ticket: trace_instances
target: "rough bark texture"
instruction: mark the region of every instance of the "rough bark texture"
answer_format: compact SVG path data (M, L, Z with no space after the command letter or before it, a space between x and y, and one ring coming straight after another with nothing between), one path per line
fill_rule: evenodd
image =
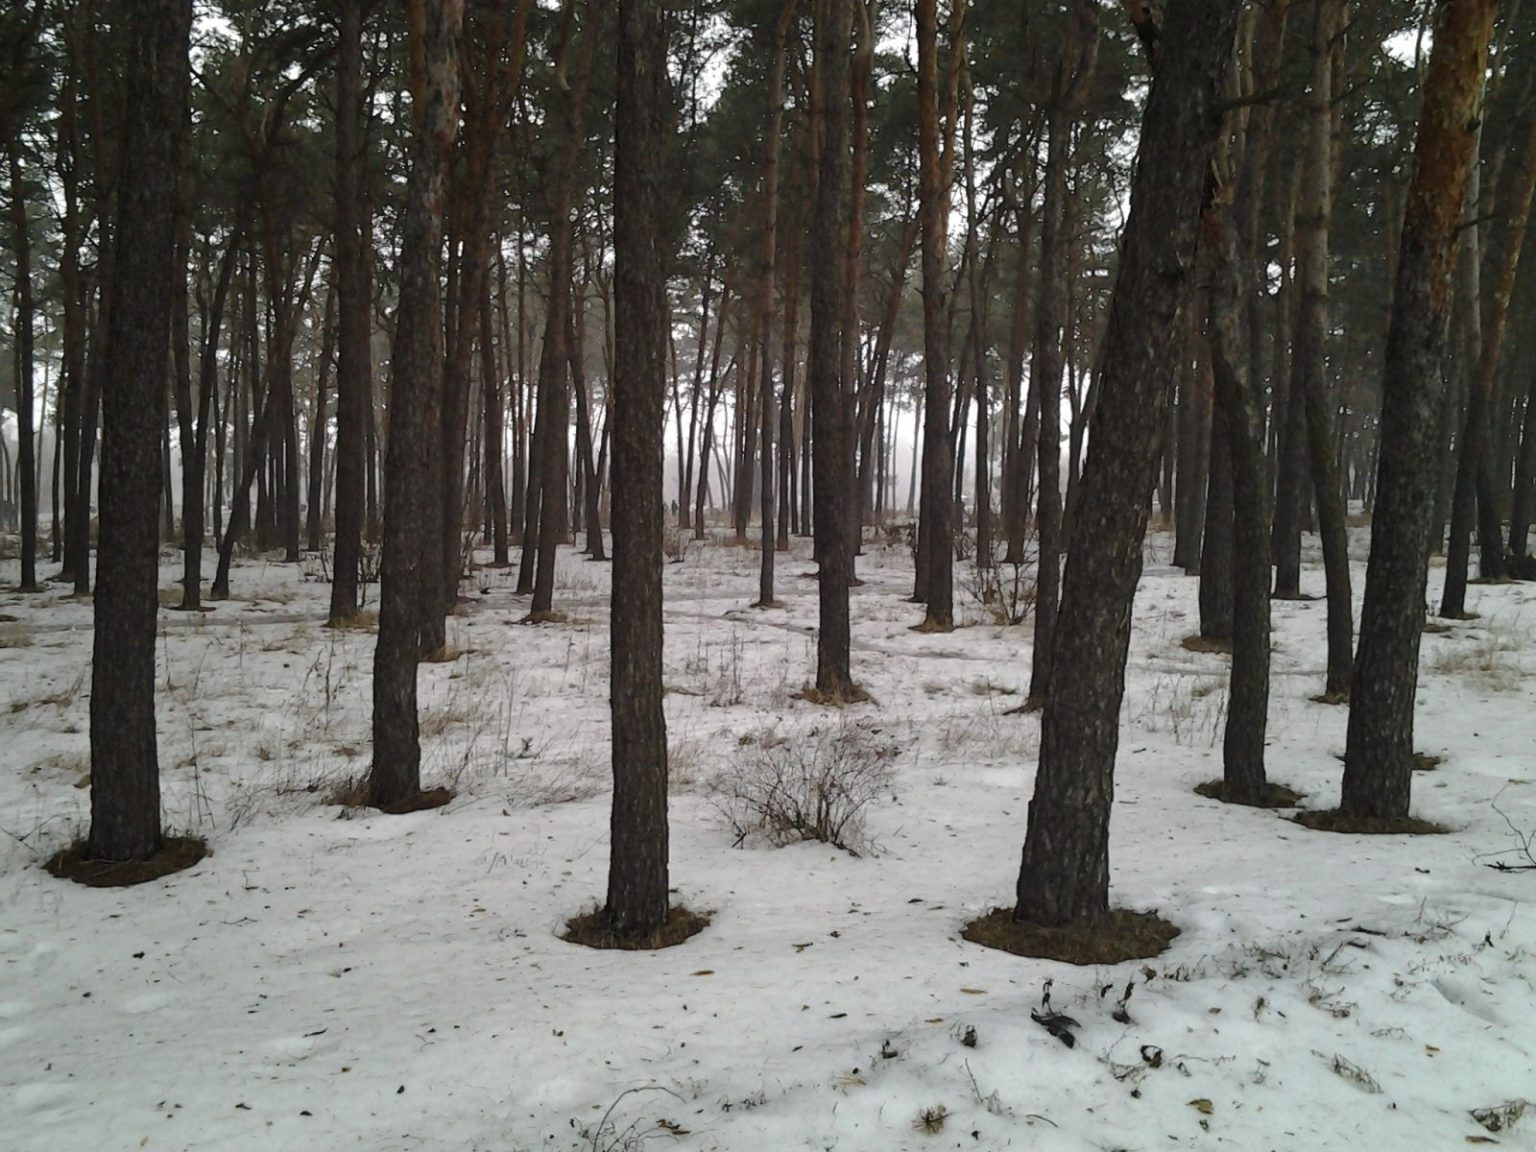
M1191 294L1199 217L1221 119L1218 103L1241 4L1235 0L1172 0L1158 48L1141 136L1117 283L1114 290L1079 508L1073 522L1050 691L1045 702L1039 767L1017 887L1015 919L1050 926L1095 920L1108 912L1108 830L1132 602L1140 573L1148 504L1167 410L1180 316Z
M818 90L813 117L820 129L820 166L812 225L811 326L808 374L811 394L814 546L818 563L819 613L816 689L827 698L842 699L852 694L849 605L850 561L846 523L851 485L847 383L840 378L843 332L844 262L840 256L847 239L845 212L848 172L848 58L851 35L849 6L839 0L816 0L815 45Z
M646 936L666 923L668 909L667 742L663 704L662 663L663 413L665 404L667 324L662 226L661 152L665 149L666 35L662 0L620 0L615 175L615 348L613 414L613 590L611 624L611 684L613 795L610 862L606 909L609 929L619 936Z
M412 157L402 230L400 298L392 356L391 409L386 462L384 533L381 558L379 626L374 665L373 704L373 758L368 785L368 804L381 808L403 804L420 791L420 752L417 706L417 666L425 625L440 609L440 536L435 533L440 498L438 401L443 365L440 281L444 195L458 123L459 91L457 41L464 14L464 0L412 0L409 6L413 126Z
M340 0L336 126L337 185L334 276L336 280L338 319L336 384L337 430L335 449L334 552L329 619L334 623L352 619L359 609L358 589L365 502L365 448L370 361L366 255L363 243L363 216L366 210L363 180L363 132L362 47L363 0Z
M1443 0L1437 15L1432 56L1424 87L1413 169L1405 210L1391 320L1387 339L1377 495L1349 717L1341 809L1359 817L1401 818L1408 814L1411 787L1414 707L1435 474L1436 423L1440 396L1440 370L1450 299L1450 280L1462 193L1475 157L1475 130L1496 3L1492 0Z
M103 444L90 710L91 824L85 855L93 860L123 861L148 858L161 847L160 800L155 719L155 647L158 588L159 503L162 472L161 430L166 408L166 362L173 297L174 253L182 142L188 123L190 0L143 0L124 9L130 50L125 63L123 148L135 161L125 167L118 185L115 270L122 292L110 314L105 349L110 365L110 385L103 392Z
M1255 803L1264 799L1267 783L1264 754L1270 674L1270 517L1262 400L1252 383L1250 351L1246 338L1245 311L1254 301L1244 283L1234 222L1220 204L1207 214L1205 238L1211 253L1212 287L1209 309L1209 347L1214 375L1218 426L1225 428L1230 461L1232 518L1231 603L1232 662L1223 750L1224 797L1232 803Z

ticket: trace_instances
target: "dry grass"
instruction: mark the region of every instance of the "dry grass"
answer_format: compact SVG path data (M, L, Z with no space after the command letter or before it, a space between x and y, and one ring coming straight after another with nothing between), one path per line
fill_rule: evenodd
M1108 915L1086 923L1055 927L1047 927L1015 920L1011 908L998 908L971 922L962 931L963 939L1018 956L1056 960L1080 966L1107 965L1159 955L1167 949L1180 930L1154 913L1113 910Z
M362 610L350 617L328 622L323 626L334 631L349 632L376 632L378 624L377 612L373 610Z
M51 875L90 887L125 887L146 883L192 867L208 855L207 845L202 839L193 837L165 837L158 852L147 859L123 862L94 860L85 855L86 846L83 841L73 844L48 860L45 867Z
M639 936L619 935L611 929L605 909L600 908L571 918L560 938L567 942L597 949L633 951L648 951L676 946L702 931L710 922L708 914L696 913L682 906L674 906L669 909L665 923L653 932Z

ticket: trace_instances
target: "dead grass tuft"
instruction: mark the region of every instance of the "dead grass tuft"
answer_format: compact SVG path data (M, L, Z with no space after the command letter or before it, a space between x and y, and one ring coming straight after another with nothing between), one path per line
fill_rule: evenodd
M560 939L594 949L632 951L651 951L679 945L702 931L711 922L707 913L696 913L682 906L671 906L664 925L652 932L638 936L618 934L610 928L606 909L600 908L569 919Z
M336 631L347 632L376 632L378 624L377 612L373 610L362 610L350 617L330 620L323 627Z
M145 860L127 861L104 861L87 858L85 841L77 842L50 858L44 866L51 875L90 887L126 887L147 883L192 867L209 854L205 840L194 837L165 837L158 852Z
M1019 956L1056 960L1080 966L1107 965L1156 956L1165 951L1181 930L1153 913L1115 910L1091 922L1053 928L1015 920L1012 908L997 908L965 926L961 934L965 940Z
M812 685L807 685L800 690L791 694L790 698L821 706L841 708L853 704L871 702L872 698L865 690L857 685L851 685L844 689L835 691L824 691Z

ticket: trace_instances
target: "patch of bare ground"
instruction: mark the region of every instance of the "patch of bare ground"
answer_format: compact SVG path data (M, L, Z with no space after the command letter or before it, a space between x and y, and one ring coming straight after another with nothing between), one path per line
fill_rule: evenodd
M1197 653L1231 655L1232 651L1232 643L1231 638L1211 637L1195 634L1183 638L1180 645L1184 650Z
M530 612L517 623L528 625L551 624L564 624L569 622L569 618L566 613L554 610L549 611Z
M90 887L127 887L147 883L192 867L209 854L205 840L194 837L165 837L158 852L146 859L130 861L110 861L90 859L87 855L85 841L78 842L59 852L46 862L45 868L51 875Z
M440 808L446 806L453 798L453 792L446 788L439 787L419 791L395 803L379 806L379 811L391 815L399 815Z
M1050 927L1014 920L1012 908L998 908L966 925L961 934L968 941L1020 956L1056 960L1080 966L1105 965L1156 956L1164 952L1181 930L1152 912L1112 910L1105 916L1084 924Z
M1391 818L1361 816L1336 810L1299 812L1292 818L1294 822L1312 830L1361 835L1431 835L1446 834L1452 831L1448 827L1413 817Z
M635 951L651 951L676 946L702 931L710 922L708 914L697 913L682 906L673 906L669 910L666 922L654 932L638 936L617 934L610 927L606 911L602 907L569 919L560 938L567 942L595 949Z
M843 691L823 691L811 685L807 685L800 690L789 695L791 699L804 701L816 705L840 708L852 704L872 702L872 697L861 687L853 685Z
M1232 803L1245 806L1265 808L1294 808L1301 802L1302 794L1280 784L1268 783L1262 795L1253 799L1228 798L1226 781L1218 779L1204 782L1196 786L1194 790L1198 795L1225 803Z

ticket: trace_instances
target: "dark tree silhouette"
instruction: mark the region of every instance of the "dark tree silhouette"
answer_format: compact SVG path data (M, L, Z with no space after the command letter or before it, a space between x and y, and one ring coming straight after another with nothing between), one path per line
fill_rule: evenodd
M1091 921L1108 914L1108 830L1132 603L1142 566L1142 543L1176 361L1181 312L1189 305L1200 213L1209 191L1209 168L1221 122L1219 99L1241 4L1236 0L1171 0L1153 55L1153 78L1142 126L1130 210L1110 312L1088 455L1073 520L1055 646L1072 657L1055 661L1044 709L1039 767L1017 886L1016 920L1052 927Z
M1418 125L1413 170L1404 213L1391 322L1387 338L1377 495L1347 733L1341 811L1356 817L1399 819L1408 816L1411 788L1414 707L1436 473L1442 358L1451 299L1450 282L1463 193L1476 153L1476 128L1496 3L1492 0L1442 0L1436 16L1434 42Z
M128 47L123 82L123 150L134 161L123 166L117 189L115 274L120 291L109 315L104 354L111 368L102 396L102 448L98 560L90 710L91 822L85 856L98 861L146 860L161 847L160 801L155 712L155 644L158 603L159 504L162 478L162 427L166 413L166 369L173 299L175 238L188 103L191 0L143 0L124 9Z
M664 5L657 0L621 0L619 12L615 176L615 350L613 410L613 585L611 623L611 687L613 796L610 863L606 909L609 930L619 937L644 937L664 926L668 913L667 736L663 711L662 656L663 419L666 380L667 314L662 220L667 70Z

